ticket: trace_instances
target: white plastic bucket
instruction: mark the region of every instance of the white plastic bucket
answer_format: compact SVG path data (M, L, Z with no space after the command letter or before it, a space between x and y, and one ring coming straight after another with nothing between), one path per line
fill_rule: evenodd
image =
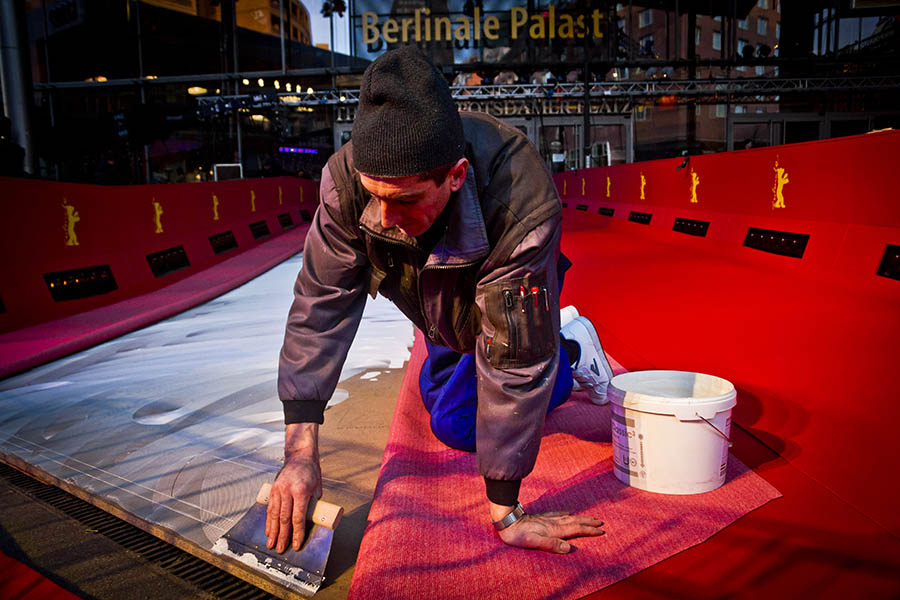
M608 390L612 408L612 431L614 470L616 477L624 483L646 491L667 494L694 494L714 490L724 483L727 465L732 408L736 405L736 392L732 383L719 377L691 372L655 370L624 373L612 378Z

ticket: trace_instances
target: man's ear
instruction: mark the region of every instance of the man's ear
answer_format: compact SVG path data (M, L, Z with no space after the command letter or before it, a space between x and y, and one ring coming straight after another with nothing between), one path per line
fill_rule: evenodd
M453 166L448 175L451 181L450 186L451 192L456 192L463 186L467 173L469 164L467 159L463 157Z

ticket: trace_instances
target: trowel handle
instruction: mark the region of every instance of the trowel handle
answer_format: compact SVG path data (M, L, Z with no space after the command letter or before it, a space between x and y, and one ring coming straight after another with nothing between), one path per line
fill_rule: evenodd
M338 526L343 514L343 507L319 499L311 498L307 510L307 519L317 524L333 530ZM266 483L261 486L255 502L265 505L268 504L272 484Z

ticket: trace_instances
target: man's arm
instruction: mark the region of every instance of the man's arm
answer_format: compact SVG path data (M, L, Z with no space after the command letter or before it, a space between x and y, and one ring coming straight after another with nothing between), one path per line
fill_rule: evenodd
M557 274L560 233L559 215L549 219L531 231L513 251L505 265L485 275L479 283L476 298L482 313L482 331L476 350L476 366L478 374L478 410L476 428L479 468L485 479L492 521L498 521L511 512L517 501L520 482L533 468L539 448L546 413L554 385L558 368L569 368L559 364L559 300ZM502 540L509 545L561 553L569 552L571 548L564 538L603 534L601 521L591 516L543 515L528 515L498 533Z
M285 463L278 475L271 491L265 530L268 546L283 551L291 540L295 549L299 549L304 537L305 516L310 497L321 497L321 474L317 444L319 424L323 422L325 406L333 393L349 348L358 328L365 303L365 280L367 261L363 244L353 225L340 222L339 195L327 166L322 172L321 201L308 233L303 254L303 264L294 288L295 298L288 317L279 363L278 391L285 412Z

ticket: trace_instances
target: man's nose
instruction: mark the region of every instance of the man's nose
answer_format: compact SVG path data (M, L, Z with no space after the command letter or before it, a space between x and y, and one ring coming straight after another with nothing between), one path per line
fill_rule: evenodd
M397 210L384 201L380 201L381 213L381 224L384 229L389 229L401 221L401 216Z

